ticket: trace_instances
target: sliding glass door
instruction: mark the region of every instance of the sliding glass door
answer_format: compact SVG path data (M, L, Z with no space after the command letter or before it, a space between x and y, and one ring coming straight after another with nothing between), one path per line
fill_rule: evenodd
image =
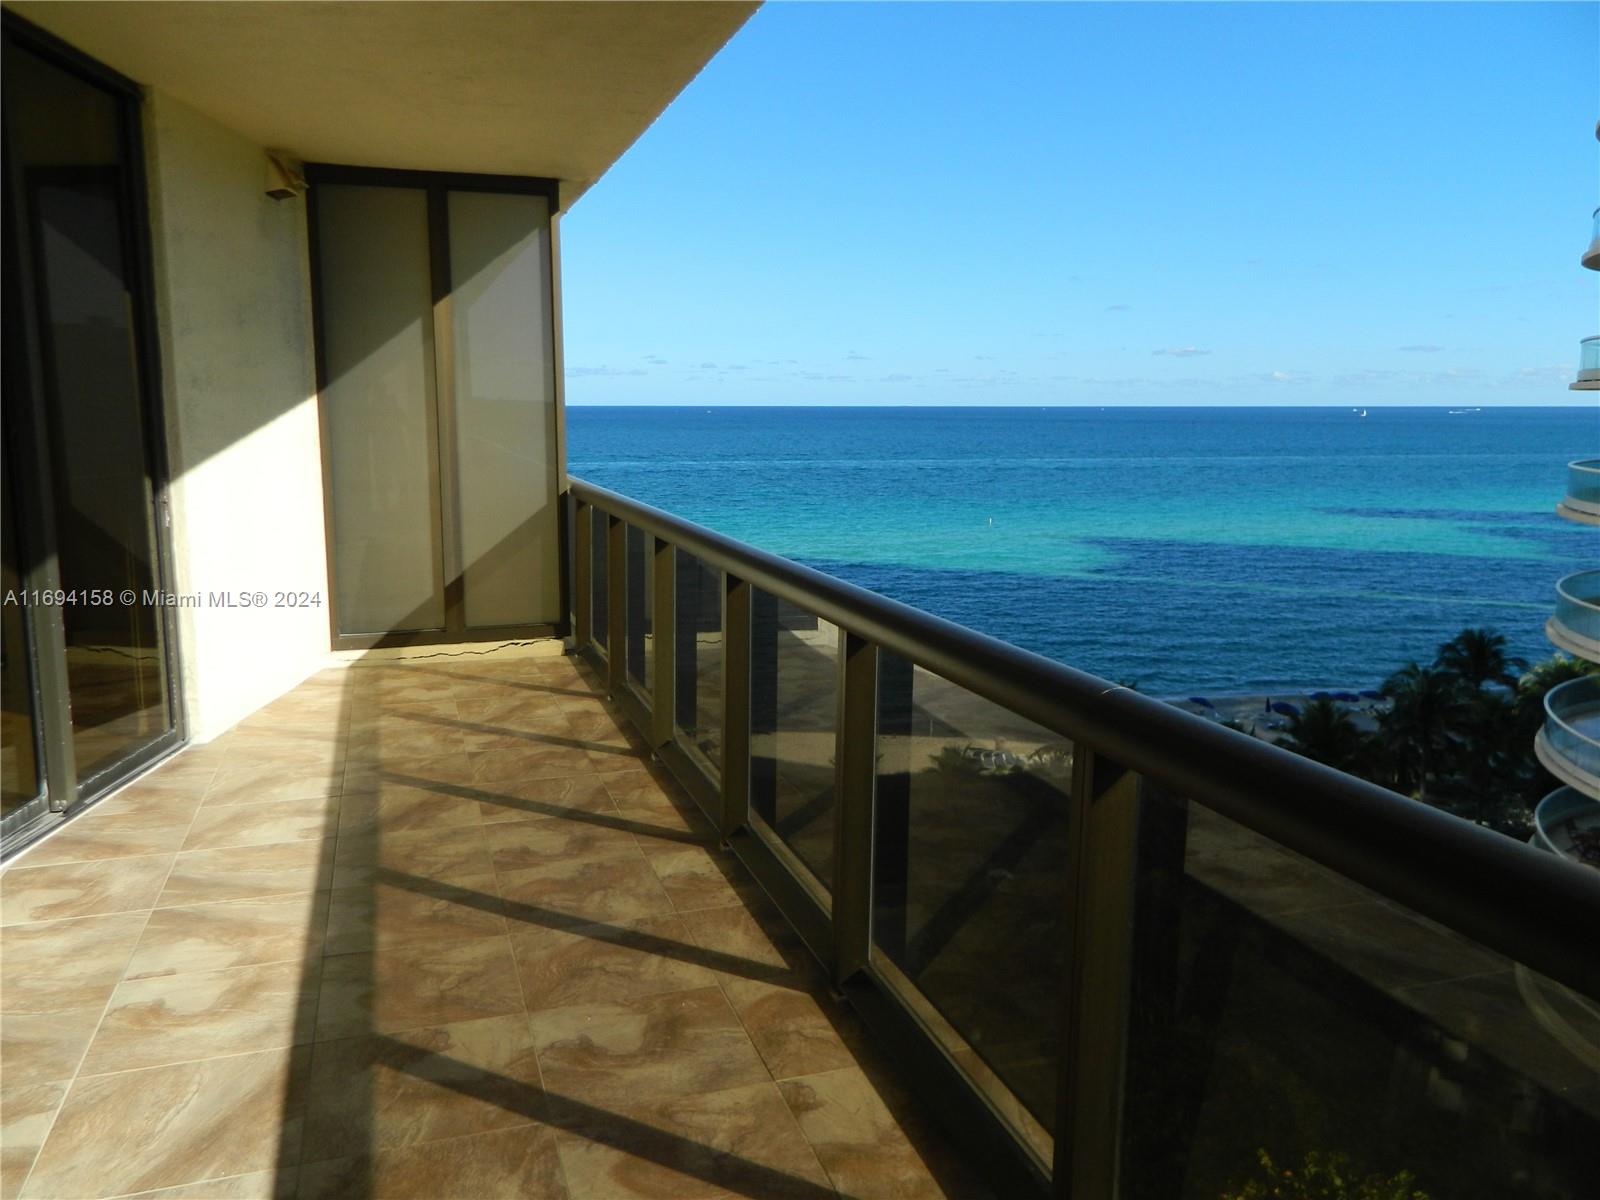
M9 840L44 815L64 811L113 787L177 741L168 630L156 594L163 586L157 511L161 485L148 288L144 271L137 94L107 71L40 43L8 21L4 43L5 267L4 769L5 813L0 831Z
M315 166L309 171L321 396L335 640L342 647L489 639L555 632L562 619L563 528L557 502L558 476L550 217L553 189L543 182Z

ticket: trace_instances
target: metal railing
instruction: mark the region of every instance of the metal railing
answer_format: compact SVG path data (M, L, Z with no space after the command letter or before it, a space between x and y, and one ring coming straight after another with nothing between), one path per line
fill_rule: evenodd
M1262 946L1274 971L1307 944L1290 917L1228 880L1245 862L1278 887L1287 873L1307 902L1336 887L1343 906L1367 904L1380 925L1402 905L1454 954L1480 953L1584 997L1600 997L1600 874L1217 724L737 541L599 486L571 479L575 645L604 666L613 696L832 974L838 986L994 1172L999 1193L1094 1197L1144 1194L1126 1183L1147 1100L1130 1082L1171 1029L1150 1024L1149 963L1179 961L1153 944L1193 917L1194 902L1167 904L1181 883ZM706 612L680 613L679 563L721 576L720 634L715 739L691 738L683 720L711 675L693 660L708 641ZM1373 1004L1394 1002L1366 968L1335 946L1306 966ZM649 604L649 686L627 664L644 626L623 595ZM1008 932L1031 922L1044 968L1018 958ZM1058 989L1044 1010L1011 981L1028 972ZM629 576L650 563L648 589Z

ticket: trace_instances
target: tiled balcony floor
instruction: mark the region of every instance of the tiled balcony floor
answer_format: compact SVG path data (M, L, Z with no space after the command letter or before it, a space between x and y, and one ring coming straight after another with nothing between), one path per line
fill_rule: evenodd
M798 943L696 813L624 735L590 673L562 657L514 658L464 653L323 673L211 744L185 752L19 858L0 879L0 1147L0 1195L81 1200L93 1197L571 1197L575 1200L972 1196L987 1194L948 1157Z

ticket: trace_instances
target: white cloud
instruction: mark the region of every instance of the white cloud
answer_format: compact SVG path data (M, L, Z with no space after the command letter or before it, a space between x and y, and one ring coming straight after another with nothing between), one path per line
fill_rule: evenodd
M1187 358L1211 354L1210 350L1202 349L1192 346L1172 347L1153 350L1152 354L1158 356L1168 356L1180 358Z

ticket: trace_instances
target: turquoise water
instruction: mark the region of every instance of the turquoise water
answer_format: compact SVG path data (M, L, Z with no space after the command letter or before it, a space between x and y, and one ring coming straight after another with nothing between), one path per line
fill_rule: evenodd
M1600 412L1593 408L1491 409L1455 414L1439 409L1325 409L573 408L567 413L571 473L1067 663L1158 695L1372 685L1407 659L1430 659L1437 645L1467 625L1492 625L1529 659L1553 652L1542 634L1559 575L1600 564L1600 531L1555 517L1569 459L1600 455Z

